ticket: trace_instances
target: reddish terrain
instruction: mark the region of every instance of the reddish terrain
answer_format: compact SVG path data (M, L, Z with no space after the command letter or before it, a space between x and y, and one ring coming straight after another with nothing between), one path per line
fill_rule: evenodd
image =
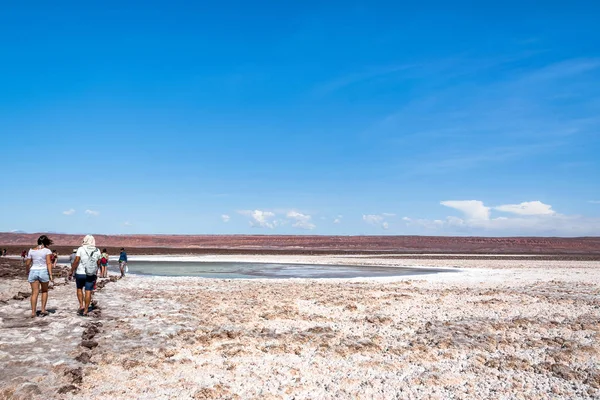
M202 253L213 252L217 253L266 252L303 253L309 252L322 253L370 253L375 252L456 254L460 253L481 254L499 254L596 255L600 254L600 237L565 238L543 237L452 237L430 236L307 236L263 235L95 235L98 246L116 249L124 246L134 253L152 249L151 253ZM33 245L40 233L0 233L0 248L6 247L13 255L18 249ZM84 235L61 234L48 234L54 241L56 247L68 248L78 246Z

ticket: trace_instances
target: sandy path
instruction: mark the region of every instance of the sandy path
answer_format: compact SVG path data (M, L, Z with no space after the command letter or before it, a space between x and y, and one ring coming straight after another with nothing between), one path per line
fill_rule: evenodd
M72 383L81 383L81 354L89 351L82 346L82 335L88 331L89 326L97 324L101 311L97 309L91 313L93 317L83 318L76 314L78 306L75 290L75 283L56 278L54 287L50 290L47 306L50 316L30 318L31 311L30 300L30 287L25 279L5 279L0 281L0 293L23 294L16 299L6 298L0 302L0 373L0 399L54 398L61 392L73 389ZM41 306L38 299L38 311Z

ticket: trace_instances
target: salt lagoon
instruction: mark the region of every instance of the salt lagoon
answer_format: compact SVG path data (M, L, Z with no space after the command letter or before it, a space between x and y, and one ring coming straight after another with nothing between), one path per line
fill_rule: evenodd
M401 267L369 266L334 265L280 263L240 262L215 262L162 260L156 261L143 260L130 262L128 266L130 274L165 276L188 276L225 279L248 279L269 278L273 279L306 278L312 279L325 278L361 278L390 277L412 275L419 275L454 272L446 269ZM111 270L116 270L114 265Z

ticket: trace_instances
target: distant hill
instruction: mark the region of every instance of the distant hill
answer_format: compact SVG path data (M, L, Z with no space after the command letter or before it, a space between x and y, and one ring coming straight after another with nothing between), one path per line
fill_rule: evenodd
M430 236L313 236L273 235L95 235L98 246L105 247L191 249L217 249L280 250L292 251L297 250L311 250L345 252L371 252L424 253L462 253L485 254L600 254L600 237L565 238L547 237L452 237ZM41 233L0 233L0 246L32 246ZM84 235L61 234L48 234L54 241L56 246L78 246Z

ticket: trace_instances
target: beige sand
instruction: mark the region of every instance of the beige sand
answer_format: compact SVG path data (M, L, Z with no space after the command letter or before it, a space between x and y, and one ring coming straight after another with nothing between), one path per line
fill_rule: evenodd
M83 364L73 360L83 352L64 327L73 324L77 338L90 323L71 316L72 312L47 318L49 336L64 335L68 339L60 347L70 359L55 361L46 374L30 370L28 379L5 384L5 388L20 396L34 383L38 394L70 398L286 398L378 398L547 399L600 398L600 262L441 260L391 260L362 257L325 257L275 256L246 257L214 256L201 259L227 261L262 261L382 265L421 265L465 268L462 273L373 280L213 280L198 278L130 277L108 286L95 296L102 307L100 332L93 338L100 345L83 353L91 355L90 363ZM24 356L14 354L6 343L0 343L0 369L7 365L7 353L14 365L26 363ZM12 301L0 307L0 317L10 309L13 317L27 311L22 302ZM54 289L55 304L70 304L59 296L71 296L69 286ZM11 329L34 336L30 327ZM60 322L63 330L53 327Z

